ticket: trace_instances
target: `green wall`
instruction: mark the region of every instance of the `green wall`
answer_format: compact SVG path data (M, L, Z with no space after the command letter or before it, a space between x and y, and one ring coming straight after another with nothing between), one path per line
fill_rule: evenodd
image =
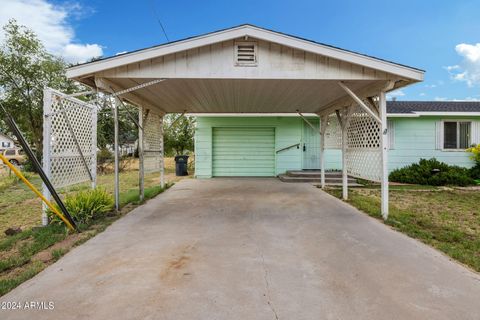
M463 151L448 151L436 150L436 122L445 119L464 119L480 121L480 117L417 117L415 118L389 118L394 124L395 143L393 149L389 150L389 170L402 167L418 161L421 158L430 158L434 157L441 161L451 164L469 167L473 165L473 161L469 159L469 155ZM300 117L282 117L198 117L195 137L196 171L196 176L202 178L208 178L212 176L212 127L238 127L259 126L275 128L275 151L294 144L302 143L303 121ZM293 148L276 154L275 163L275 175L281 174L288 170L295 170L302 169L302 149ZM326 170L341 169L341 150L335 149L328 149L325 154Z
M428 116L415 118L389 118L394 124L395 143L393 149L389 150L389 169L392 170L396 168L400 168L415 162L418 162L420 158L424 158L428 159L434 157L438 160L453 165L457 165L467 167L473 166L473 161L469 159L469 155L467 152L454 150L450 151L436 150L436 121L463 119L467 120L480 121L480 117L452 117L448 116L442 117L433 117Z
M203 177L207 178L212 176L212 127L242 127L244 126L275 127L275 150L277 150L301 142L302 126L301 119L297 117L198 117L195 138L195 154L196 160L195 175L198 177ZM291 169L301 169L301 149L292 148L276 154L276 163L275 174L277 175Z

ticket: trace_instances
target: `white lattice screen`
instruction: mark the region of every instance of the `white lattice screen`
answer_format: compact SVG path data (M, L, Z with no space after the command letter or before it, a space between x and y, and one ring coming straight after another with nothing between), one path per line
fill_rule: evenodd
M382 178L382 156L380 134L381 129L379 123L360 107L353 107L355 108L350 118L349 124L347 128L347 137L346 164L348 174L356 177L379 182Z
M340 125L337 118L336 114L331 114L330 116L329 114L327 121L327 125L325 133L325 148L330 149L340 149L342 145L342 134Z
M143 126L144 130L144 168L145 172L158 172L163 165L162 161L163 143L163 137L162 133L163 129L163 115L155 113L151 111L144 112L144 122Z
M70 97L55 90L47 88L44 92L44 132L43 163L44 169L52 184L56 187L62 187L90 180L91 176L95 182L96 172L96 155L97 143L96 139L97 117L97 110L95 106L84 102L78 99ZM81 159L83 154L85 162Z

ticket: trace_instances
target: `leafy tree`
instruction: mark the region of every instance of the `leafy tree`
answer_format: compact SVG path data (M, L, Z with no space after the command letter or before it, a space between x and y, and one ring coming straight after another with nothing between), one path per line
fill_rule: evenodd
M188 116L183 116L179 118L179 114L169 114L164 117L164 142L165 154L169 156L176 155L180 155L184 154L188 151L193 152L194 148L195 119L194 117Z
M114 139L114 122L112 110L110 106L105 105L98 111L97 118L97 144L99 148L104 148L108 145L113 145ZM129 110L132 117L138 117L138 113L137 109L127 104L126 107L122 106L119 109L118 119L119 125L119 142L120 146L127 143L134 143L138 138L138 129L135 124L128 116L126 108Z
M43 145L43 89L48 86L66 93L72 93L83 89L65 77L66 64L63 60L48 53L33 31L23 26L18 25L12 18L3 28L5 35L4 43L0 47L0 99L7 110L14 118L30 144L36 150L36 154L40 158ZM4 126L2 130L9 131Z

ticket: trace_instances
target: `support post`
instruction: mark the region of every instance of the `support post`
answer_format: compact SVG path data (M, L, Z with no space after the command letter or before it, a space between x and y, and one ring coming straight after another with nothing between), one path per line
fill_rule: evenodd
M45 88L43 92L43 119L44 123L43 128L43 169L47 177L50 179L51 176L50 171L50 161L51 123L50 118L49 120L48 115L51 111L52 94L49 89ZM49 222L47 213L48 207L45 203L42 203L42 226L47 226ZM51 195L45 183L42 183L42 192L47 201L51 201Z
M351 113L352 107L345 107L342 113L336 112L340 125L341 123L342 135L342 200L348 200L348 176L346 158L347 145L348 133L347 129L349 124Z
M325 187L325 153L324 155L325 147L325 133L327 128L328 122L327 123L328 118L329 117L325 115L321 115L320 118L320 135L321 133L320 142L320 157L321 177L321 188L324 189Z
M160 124L159 122L160 130L160 179L160 185L162 189L165 188L165 183L164 164L164 116L163 114L160 118Z
M381 192L381 213L384 220L388 219L389 207L389 195L388 172L388 167L387 132L386 92L382 90L379 95L379 111L381 119L381 130L380 135L382 159L382 169Z
M119 132L118 113L118 109L120 105L119 98L115 98L114 109L113 107L114 119L114 190L115 208L118 212L120 203L119 198L120 191L119 188Z
M347 200L348 198L348 177L346 161L347 137L348 139L347 133L347 129L345 125L342 125L342 196L343 200Z
M95 189L97 184L97 123L98 119L97 108L92 108L91 113L92 111L92 125L94 134L92 134L92 151L91 149L92 154L91 171L93 179L92 184L91 182L92 189Z
M139 199L141 203L144 199L144 147L143 114L143 107L141 106L139 107L138 124L138 143L137 148L138 146L139 164Z

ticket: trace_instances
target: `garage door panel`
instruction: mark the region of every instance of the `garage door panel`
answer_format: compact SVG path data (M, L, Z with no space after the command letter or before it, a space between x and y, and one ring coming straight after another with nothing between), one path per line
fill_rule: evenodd
M232 127L230 128L213 128L213 155L212 159L213 171L213 176L273 176L275 171L275 133L274 128L260 127Z

